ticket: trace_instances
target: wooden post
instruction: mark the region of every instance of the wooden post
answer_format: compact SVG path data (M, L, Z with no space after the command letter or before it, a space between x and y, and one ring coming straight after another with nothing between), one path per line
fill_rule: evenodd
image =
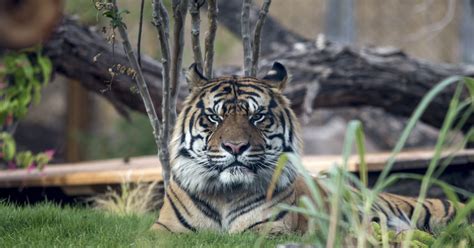
M73 80L68 83L67 98L67 111L66 138L66 162L77 162L83 159L83 152L80 138L84 132L88 128L91 114L91 109L92 104L90 104L88 92L82 87L79 81Z

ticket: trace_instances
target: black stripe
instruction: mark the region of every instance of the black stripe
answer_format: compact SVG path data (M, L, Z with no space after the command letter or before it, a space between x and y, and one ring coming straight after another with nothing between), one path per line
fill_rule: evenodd
M261 221L259 221L251 225L244 230L244 232L249 230L257 226L258 225L266 223L270 221L278 221L282 219L288 212L286 210L279 213L278 214L274 219L272 218L267 218Z
M293 142L293 131L294 127L291 117L290 111L286 108L284 109L286 114L288 118L289 126L289 143L292 144Z
M185 133L186 133L185 131L186 121L185 121L190 111L191 107L187 107L185 111L183 117L182 125L181 130L182 135L181 136L181 143L184 143L185 141L185 137L186 137Z
M383 195L380 195L379 198L380 198L385 202L386 202L393 214L401 218L403 218L405 219L403 214L399 207L383 197Z
M284 201L291 196L292 196L293 192L294 194L294 189L291 189L290 191L277 201L270 205L267 209L269 209L280 203Z
M375 211L377 212L381 212L384 216L386 216L387 219L389 215L385 212L383 205L379 204L381 203L375 202L377 203L374 203L375 208L376 207Z
M191 215L188 210L185 206L180 199L180 197L179 199L171 186L167 188L169 189L169 191L178 202L178 203L184 210L188 216L192 216Z
M405 213L410 220L413 215L414 209L412 204L402 197L397 195L391 195L394 197L405 203L409 208L409 212L407 213Z
M168 231L172 233L173 233L175 232L171 231L171 229L170 229L165 225L162 223L158 221L156 221L155 224L157 224L163 227Z
M380 195L379 198L386 202L390 209L394 215L401 219L404 219L406 223L410 224L410 219L406 217L406 213L405 215L403 214L404 212L400 209L398 205L395 204L393 205L387 200Z
M264 93L264 91L261 86L259 86L251 84L242 84L241 87L244 88L251 88L262 93Z
M451 206L451 202L445 199L440 199L440 200L443 205L445 214L444 214L443 218L444 218L448 217L449 213L449 210Z
M221 217L219 212L209 204L206 202L197 197L196 195L188 193L188 194L195 205L195 206L209 218L216 222L221 226Z
M189 153L188 149L184 148L181 148L178 152L178 156L181 156L187 158L192 158L191 154Z
M425 228L427 230L431 230L430 228L430 224L429 224L431 216L430 210L426 205L424 202L422 205L425 210L425 215L423 223L423 228Z
M176 216L181 224L186 228L191 231L196 232L196 229L187 222L176 207L174 203L171 199L167 193L166 196L169 201Z
M228 213L226 217L229 217L233 215L233 217L229 220L228 224L230 225L236 218L260 206L261 204L265 199L265 195L261 195L263 196L260 196L244 203L235 208L231 211Z

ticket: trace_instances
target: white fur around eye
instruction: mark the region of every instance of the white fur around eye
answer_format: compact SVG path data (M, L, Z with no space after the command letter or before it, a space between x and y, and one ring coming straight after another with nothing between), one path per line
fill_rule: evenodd
M219 116L214 114L213 115L209 115L207 116L208 120L217 126L221 120Z
M255 124L255 125L264 120L266 116L265 114L256 114L254 115L250 118L251 122Z

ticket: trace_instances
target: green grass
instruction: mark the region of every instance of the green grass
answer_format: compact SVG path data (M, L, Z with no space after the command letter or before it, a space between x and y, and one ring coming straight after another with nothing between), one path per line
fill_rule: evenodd
M311 194L312 201L306 196L302 197L297 206L282 205L281 208L308 216L309 222L309 233L313 235L312 242L317 247L339 247L348 246L367 247L378 246L389 247L393 245L404 247L474 247L474 226L465 224L466 217L470 216L474 209L474 196L473 192L458 189L438 180L437 176L443 172L452 157L441 163L441 153L451 146L450 152L461 149L474 140L474 127L467 127L468 131L464 133L464 139L458 144L453 144L449 136L449 130L459 132L474 111L474 80L470 78L464 78L453 76L442 81L426 94L413 113L400 138L373 189L367 188L367 170L365 162L365 149L364 134L360 121L351 121L346 131L342 157L344 161L327 173L328 179L318 181L329 193L324 197L312 178L302 165L298 157L290 154L286 155L292 164L296 165L304 177ZM402 150L413 128L433 99L448 87L455 87L456 89L451 101L434 150L434 155L428 166L427 171L422 177L407 173L390 173L397 154ZM410 228L402 233L396 234L387 229L386 221L382 217L378 235L373 235L370 218L378 214L372 207L379 193L383 191L387 186L396 183L400 178L410 178L421 180L421 185L417 203L410 221ZM448 225L432 235L421 230L417 230L415 225L420 216L429 187L434 184L441 186L447 198L453 202L458 204L458 198L455 192L463 195L469 199ZM347 162L355 143L360 161L360 179L351 174L347 170ZM329 209L323 208L327 204L331 205ZM470 94L462 94L463 89ZM352 185L357 191L347 185ZM285 164L278 164L277 168Z
M259 237L257 234L250 233L235 235L229 235L210 233L184 234L180 235L154 232L149 230L155 218L154 214L120 216L86 208L70 207L60 207L50 203L40 204L32 206L20 207L0 202L0 247L252 247ZM294 241L302 241L300 236L279 236L264 240L263 247L274 247L278 244Z

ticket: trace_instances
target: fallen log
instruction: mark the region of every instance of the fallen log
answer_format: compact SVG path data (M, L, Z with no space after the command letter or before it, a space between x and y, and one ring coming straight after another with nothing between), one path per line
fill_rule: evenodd
M452 75L474 76L474 66L433 63L413 58L396 49L375 47L371 48L358 48L326 43L323 47L312 42L294 44L293 48L266 57L262 60L263 70L276 59L286 65L294 78L285 93L292 102L292 108L299 114L306 112L310 114L313 108L330 108L364 106L372 106L381 108L390 113L401 116L409 117L415 107L431 88L443 79ZM56 72L80 81L85 88L102 95L114 104L121 111L128 109L144 112L144 107L139 96L130 90L135 84L131 76L118 73L117 67L129 65L125 55L118 45L113 46L106 41L101 34L92 28L84 26L73 20L66 18L44 47L44 53L52 59ZM145 77L156 108L161 109L161 64L147 56L142 56L142 65ZM454 89L450 88L435 99L422 117L422 121L437 128L441 126ZM216 75L231 74L240 74L240 67L225 67L216 69ZM178 108L188 91L184 85L179 91ZM474 125L474 115L466 123L467 128Z

